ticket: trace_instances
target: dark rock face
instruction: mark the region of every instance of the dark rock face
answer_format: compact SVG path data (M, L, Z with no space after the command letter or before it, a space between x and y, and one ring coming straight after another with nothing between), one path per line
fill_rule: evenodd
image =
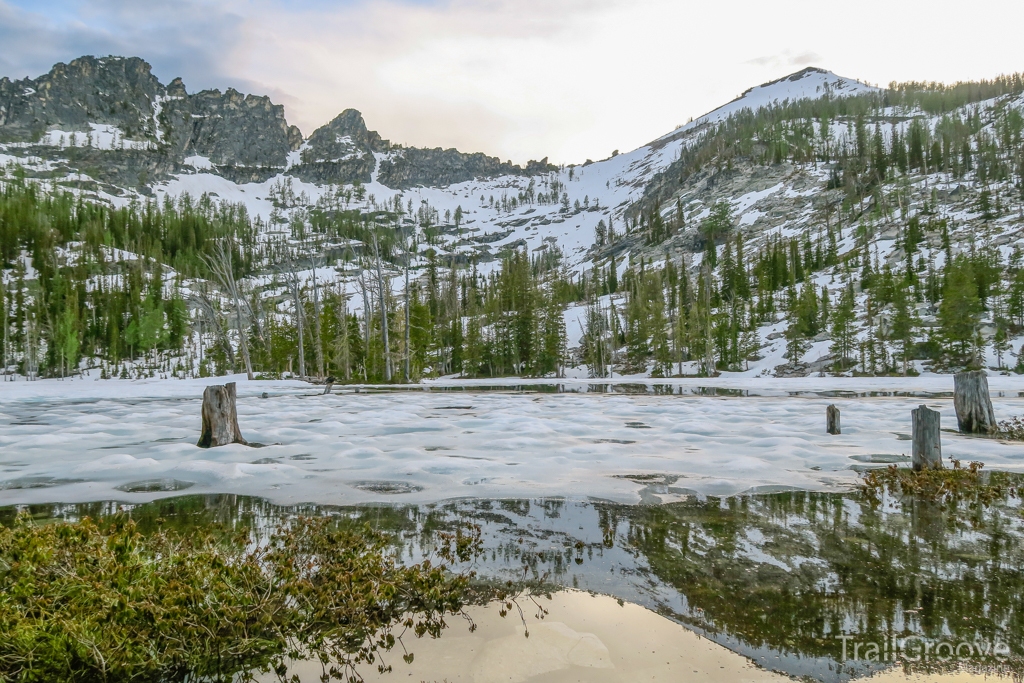
M378 179L384 185L397 188L407 188L419 185L430 186L444 186L479 178L485 178L506 175L521 175L524 169L510 163L502 163L499 158L487 156L481 153L463 154L454 149L431 149L405 148L395 155L381 163Z
M376 170L379 182L397 189L424 186L440 186L503 175L535 175L555 169L545 160L530 163L524 168L480 153L465 154L453 149L425 149L395 146L367 127L361 113L351 108L314 132L304 144L299 129L287 123L283 107L262 96L245 95L234 90L208 90L190 95L180 77L163 86L152 73L150 65L139 58L83 57L66 64L60 63L40 78L15 81L0 78L0 142L29 143L13 149L16 153L31 154L57 163L56 172L82 171L101 183L141 188L187 170L183 160L193 156L205 157L214 165L211 171L236 182L261 182L283 172L307 182L345 184L370 183ZM130 144L103 150L83 146L58 148L40 142L48 130L89 132L92 124L114 126ZM299 159L288 169L290 153L302 149ZM138 140L149 143L138 150Z
M68 148L60 151L60 161L54 171L56 177L88 169L86 175L103 184L119 188L142 188L154 181L168 176L176 170L176 164L165 156L148 150L100 150L92 148Z
M344 159L317 161L301 164L289 169L288 174L306 182L317 184L341 184L370 183L377 162L371 153L359 157Z
M373 153L390 148L389 142L382 139L377 132L368 130L360 112L349 108L328 124L316 130L310 137L301 155L301 163L288 172L306 182L347 184L356 182L365 183L370 182L377 163Z
M167 144L173 157L182 159L195 155L206 157L216 166L234 166L283 169L287 162L287 154L302 145L302 135L296 127L287 125L282 105L274 105L269 98L242 94L229 88L225 93L215 90L202 91L198 94L166 100L160 117L165 126Z
M369 131L360 112L354 109L347 109L328 124L318 129L309 137L308 144L309 149L303 154L303 161L322 161L343 156L357 150L370 153L384 151L390 148L390 142L384 139L375 131Z
M145 137L155 135L154 100L164 89L151 71L150 65L139 58L108 58L82 57L67 64L59 63L48 73L36 79L12 81L6 78L0 79L0 140L33 140L53 126L72 131L87 131L90 123L116 125L129 137Z
M302 165L292 168L290 173L310 182L339 183L369 182L376 165L374 153L388 153L379 166L377 180L385 186L398 189L405 189L417 186L444 186L479 178L489 178L505 175L540 174L555 169L545 159L539 162L531 162L524 168L481 153L468 154L452 149L430 149L396 146L384 139L375 131L368 131L360 111L349 109L311 135L302 154Z
M403 189L418 186L445 186L475 179L484 179L507 175L533 176L553 171L558 168L549 163L546 158L540 161L529 161L525 168L481 153L462 153L455 149L430 149L409 147L403 148L380 163L378 181L389 187Z
M268 97L245 95L231 89L224 93L214 90L189 95L179 77L164 87L152 73L150 65L139 58L83 57L66 64L58 64L48 73L36 79L0 80L0 141L34 142L48 130L88 131L91 123L116 126L127 139L152 141L150 169L157 173L147 181L156 180L174 170L185 158L195 155L208 157L215 166L228 167L232 176L261 177L285 169L289 152L299 148L303 140L299 129L286 123L283 106L273 104ZM79 150L63 150L56 156L41 146L32 152L47 158L66 158L88 156L104 170L122 155L119 150L98 157ZM115 167L107 175L119 175Z

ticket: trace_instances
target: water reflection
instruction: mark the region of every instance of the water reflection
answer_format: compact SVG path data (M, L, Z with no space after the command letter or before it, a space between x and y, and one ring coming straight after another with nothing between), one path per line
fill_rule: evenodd
M774 386L745 388L683 384L668 382L649 383L641 382L599 382L566 380L559 382L544 383L534 382L514 384L422 385L365 385L336 387L333 393L392 393L417 392L471 394L479 393L534 394L583 393L625 395L720 397L797 397L823 398L906 398L911 397L927 399L953 398L953 391L893 390L878 389L858 391L846 390L782 389ZM1024 398L1024 392L1012 392L994 391L993 395L999 397L1006 395Z
M400 554L413 562L430 553L435 532L469 520L483 529L487 553L477 569L481 576L498 579L529 579L597 591L648 606L773 670L824 681L849 679L882 667L883 662L843 661L841 635L852 636L859 642L889 643L910 636L960 643L1006 643L1012 656L1006 666L1020 675L1024 626L1024 522L1019 501L1009 497L985 509L885 498L876 506L856 494L787 492L726 498L707 498L656 506L626 506L591 500L461 500L433 505L336 508L314 505L279 507L262 500L229 495L189 496L163 500L130 509L143 529L218 524L266 531L293 514L335 515L346 523L363 523L395 532ZM119 509L116 503L29 506L27 510L38 519L108 516ZM10 523L14 509L0 510L0 523ZM983 658L971 663L985 668L995 663Z

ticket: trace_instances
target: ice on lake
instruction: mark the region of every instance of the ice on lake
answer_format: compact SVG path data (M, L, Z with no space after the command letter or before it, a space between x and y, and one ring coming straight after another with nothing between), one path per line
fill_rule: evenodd
M697 383L662 386L663 393L542 392L515 388L443 390L437 385L402 391L320 394L321 388L296 382L246 382L240 377L193 381L49 381L0 383L0 504L110 500L137 502L187 493L236 493L263 497L278 503L354 504L372 502L427 503L456 498L570 497L627 502L667 502L690 494L723 495L784 489L841 490L856 484L860 469L908 460L911 409L924 402L941 411L943 428L956 428L951 398L938 393L952 389L951 376L906 380L766 380L718 381L718 386L754 395L695 395ZM202 387L230 379L239 380L239 424L246 439L263 445L198 449ZM943 432L943 456L984 462L991 468L1024 470L1024 447ZM1024 413L1024 382L1016 377L991 378L997 420ZM843 435L825 434L825 407L831 402L841 407ZM922 395L870 396L899 388Z

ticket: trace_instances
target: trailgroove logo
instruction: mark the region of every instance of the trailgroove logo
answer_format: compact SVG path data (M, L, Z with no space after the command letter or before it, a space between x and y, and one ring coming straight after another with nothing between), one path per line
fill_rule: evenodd
M999 641L961 641L957 642L931 639L920 636L911 636L904 638L893 637L879 641L862 641L851 635L840 635L835 637L842 642L842 652L841 661L867 661L874 662L899 661L920 662L935 661L940 662L990 660L1005 661L1011 653L1009 645Z

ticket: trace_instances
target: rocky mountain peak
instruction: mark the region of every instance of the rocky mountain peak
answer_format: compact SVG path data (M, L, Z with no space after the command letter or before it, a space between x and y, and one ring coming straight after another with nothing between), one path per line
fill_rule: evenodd
M176 76L166 88L166 95L169 97L184 98L188 96L182 78Z
M157 95L163 92L163 87L152 73L150 64L139 58L106 57L102 58L87 56L72 60L69 64L58 63L46 74L34 79L0 81L0 137L7 139L36 139L48 130L88 131L90 123L116 126L130 136L155 134L154 104Z
M362 115L357 109L347 109L329 123L327 127L338 135L350 136L355 144L373 151L382 151L390 146L389 141L385 140L375 131L368 130Z
M260 182L283 172L311 182L341 184L370 181L377 170L379 182L402 188L420 185L447 185L472 179L543 172L549 165L532 163L527 169L481 154L465 154L454 149L423 149L393 145L368 127L360 111L348 108L305 140L298 128L287 123L284 108L265 96L245 94L235 89L208 89L190 95L180 77L165 86L153 75L151 66L139 57L84 57L53 66L50 72L35 79L0 80L0 145L14 143L4 151L37 157L115 187L142 187L197 168L239 182ZM298 160L290 154L302 150Z
M317 129L309 138L306 146L307 150L303 156L303 161L324 161L355 153L362 154L384 151L391 145L387 140L383 140L377 132L368 130L362 115L357 109L346 109L329 123Z

